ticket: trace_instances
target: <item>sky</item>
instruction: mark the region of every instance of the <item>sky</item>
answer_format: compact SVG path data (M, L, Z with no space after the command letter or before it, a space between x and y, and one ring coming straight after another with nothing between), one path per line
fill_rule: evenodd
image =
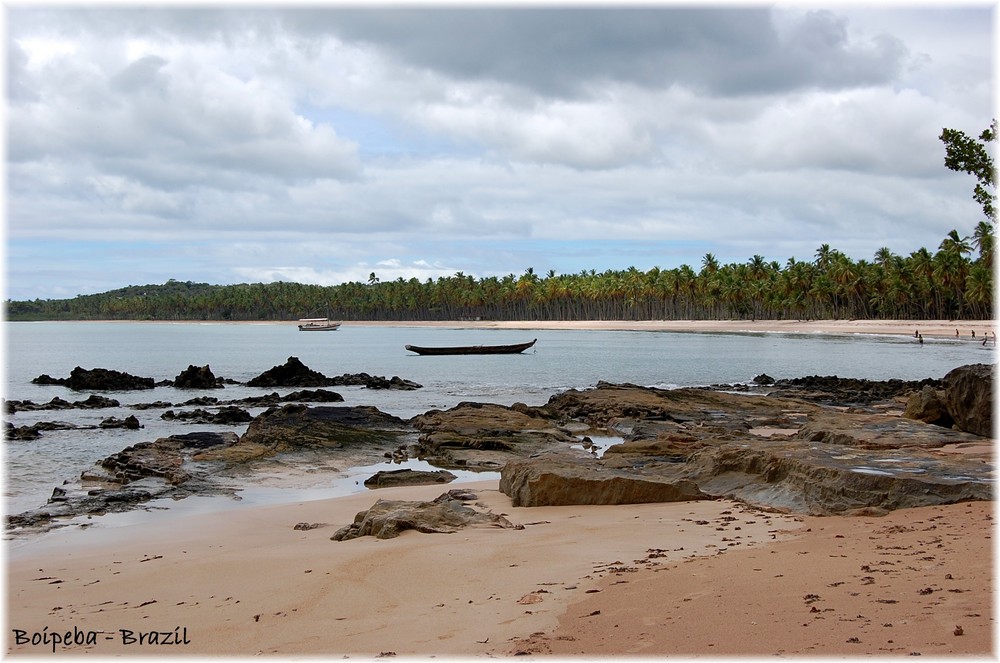
M978 136L994 116L994 9L992 4L580 4L310 5L164 5L159 8L6 3L5 299L65 298L172 279L220 284L284 281L330 285L353 281L437 278L461 273L476 277L655 268L699 267L708 252L722 262L813 260L821 244L868 261L883 246L902 256L924 246L933 251L952 228L967 236L985 215L972 198L975 178L944 168L943 127Z

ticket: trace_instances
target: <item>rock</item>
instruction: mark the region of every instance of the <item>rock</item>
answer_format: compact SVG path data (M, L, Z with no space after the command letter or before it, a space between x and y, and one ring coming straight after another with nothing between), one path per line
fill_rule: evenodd
M992 387L995 369L994 365L980 364L973 364L954 369L945 376L943 389L948 411L954 422L954 426L960 430L986 437L993 436L992 411Z
M117 391L153 389L155 385L153 378L141 377L134 376L127 373L102 368L84 369L78 366L73 369L68 379L62 380L53 380L46 375L40 376L31 382L38 384L61 384L75 391ZM45 377L50 381L42 381Z
M457 478L454 474L444 470L432 471L423 471L408 469L400 469L391 471L380 471L363 481L366 487L374 489L410 485L422 485L440 483L449 483Z
M687 479L638 474L627 470L610 468L599 462L590 463L568 460L563 457L542 455L542 457L509 461L501 471L500 490L512 499L512 506L605 505L687 501L710 499L695 483Z
M427 533L454 533L465 527L486 526L509 528L514 527L505 517L488 512L479 512L446 493L431 502L421 502L386 500L378 500L370 509L357 513L353 523L338 530L330 539L338 541L344 541L364 536L374 536L381 539L394 538L407 529Z
M29 400L21 401L5 401L5 407L8 414L13 414L18 411L60 410L75 409L99 409L115 407L120 407L119 401L99 395L90 395L86 400L70 402L58 397L54 397L46 404L36 404Z
M963 501L992 499L991 468L975 458L949 457L936 452L917 448L863 450L831 444L806 445L792 439L760 446L721 445L702 449L676 471L691 479L706 493L778 510L815 515L847 514L954 503Z
M11 423L6 423L5 428L6 432L5 437L10 440L18 440L27 441L39 439L42 432L51 431L74 430L92 430L96 428L95 426L81 426L63 422L37 422L30 425L14 427Z
M784 397L739 395L692 389L664 390L600 383L596 389L566 392L550 399L547 408L590 423L614 428L623 434L624 443L610 447L601 459L574 458L563 453L549 474L568 484L575 470L563 466L584 466L591 474L619 472L645 481L676 482L688 480L706 495L742 500L758 506L802 513L818 514L878 512L904 507L992 499L992 448L974 435L888 414L872 397L865 408L854 411ZM530 473L516 481L519 462L512 461L502 485L513 493L529 485ZM520 499L537 504L563 499L554 488L551 497L540 489ZM899 390L891 384L873 390L896 399ZM533 464L543 467L541 458Z
M954 422L948 411L943 392L928 385L909 396L903 415L904 417L944 427L951 427Z
M247 386L254 387L320 387L333 386L334 380L305 366L299 359L293 356L288 358L284 365L276 366L247 382Z
M770 394L797 398L837 406L868 405L873 403L890 401L896 398L904 398L928 385L937 388L941 386L941 381L930 379L915 381L906 381L895 379L880 381L832 376L807 376L798 378L777 380L771 385Z
M99 464L107 473L105 479L110 482L127 484L146 477L154 477L161 478L171 485L179 485L190 479L192 475L184 466L186 460L195 454L212 448L232 446L238 440L234 434L205 432L186 435L175 435L130 446L102 460Z
M103 429L118 429L137 430L143 427L134 415L131 415L122 420L115 417L110 417L101 421L99 427Z
M423 388L421 384L394 376L390 380L380 376L372 376L367 373L359 373L357 374L344 374L333 379L336 386L361 386L371 389L380 389L413 390Z
M775 383L775 379L765 373L763 373L753 378L753 382L758 385L771 385Z
M293 530L298 531L308 531L326 526L326 523L313 523L301 522L296 524L293 528Z
M216 377L212 372L209 365L198 367L189 364L188 368L183 371L175 377L172 384L175 388L184 389L215 389L224 387L221 379Z
M223 425L238 425L249 422L254 418L250 413L240 408L232 406L224 406L214 413L200 408L190 411L183 411L175 413L172 409L162 413L161 418L168 421L175 420L182 421L189 423Z
M416 451L417 456L439 467L497 471L511 458L523 457L558 446L566 446L579 443L578 439L558 427L551 413L517 404L509 407L499 405L464 402L447 411L433 410L413 418L410 422L421 432Z
M308 449L322 449L327 451L350 450L356 459L367 456L372 463L416 434L406 421L367 406L343 407L326 406L312 407L297 403L269 409L254 418L237 444L204 457L208 459L244 461L254 458L261 458L288 451Z

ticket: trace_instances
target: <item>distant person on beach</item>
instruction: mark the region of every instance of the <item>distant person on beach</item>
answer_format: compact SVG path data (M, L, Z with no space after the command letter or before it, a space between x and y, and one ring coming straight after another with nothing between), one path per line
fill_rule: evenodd
M973 339L974 337L975 339L976 335L974 330L971 330L971 335Z

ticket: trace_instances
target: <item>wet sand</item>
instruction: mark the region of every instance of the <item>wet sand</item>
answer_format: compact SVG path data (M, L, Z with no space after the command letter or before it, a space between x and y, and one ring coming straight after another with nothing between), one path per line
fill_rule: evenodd
M843 654L988 654L992 652L992 504L979 503L899 511L882 518L805 518L767 513L727 501L612 506L513 508L494 482L461 484L478 491L480 507L502 514L524 529L475 528L448 535L407 532L393 540L330 541L330 536L378 498L431 499L445 490L441 485L388 489L335 499L174 518L106 530L62 531L11 549L8 564L8 653L125 654L420 656L608 655ZM69 647L53 642L51 634L68 632L85 642ZM13 628L23 632L41 644L17 644ZM293 528L300 522L325 524L305 532Z

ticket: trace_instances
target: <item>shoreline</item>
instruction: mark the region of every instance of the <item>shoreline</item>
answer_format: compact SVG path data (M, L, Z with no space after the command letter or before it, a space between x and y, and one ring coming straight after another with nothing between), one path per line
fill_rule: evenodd
M997 327L995 320L964 321L838 320L795 321L791 320L663 320L641 321L592 321L445 321L423 322L371 322L343 323L370 326L397 327L434 327L472 329L566 330L611 331L687 332L694 333L763 333L840 335L844 334L885 335L914 337L917 331L923 336L938 338L956 338L981 341L984 333L995 334Z
M466 329L565 330L677 332L708 333L764 333L841 335L846 334L887 335L914 337L917 332L926 337L982 341L984 332L990 334L991 341L998 328L996 320L964 320L960 321L940 320L771 320L664 320L624 321L597 320L579 321L515 321L455 320L451 321L345 321L345 326L394 327L412 327ZM295 325L297 321L239 321L203 320L169 321L127 320L88 320L84 321L21 321L27 323L46 322L67 323L76 322L91 323L186 324Z
M993 651L991 503L980 502L894 511L885 517L779 515L725 500L604 506L513 507L494 480L462 484L478 494L477 506L505 516L523 529L469 528L450 535L406 532L396 539L331 542L330 535L378 499L430 500L448 489L439 485L385 489L331 499L250 508L237 519L222 513L186 516L167 528L145 523L104 531L58 532L18 551L8 561L8 627L30 633L95 632L93 643L56 648L54 654L335 655L373 657L401 656L622 655L744 655L989 654ZM182 644L141 646L126 634L174 632ZM52 654L53 642L18 645L8 631L7 654ZM293 529L300 522L323 524L306 532Z

